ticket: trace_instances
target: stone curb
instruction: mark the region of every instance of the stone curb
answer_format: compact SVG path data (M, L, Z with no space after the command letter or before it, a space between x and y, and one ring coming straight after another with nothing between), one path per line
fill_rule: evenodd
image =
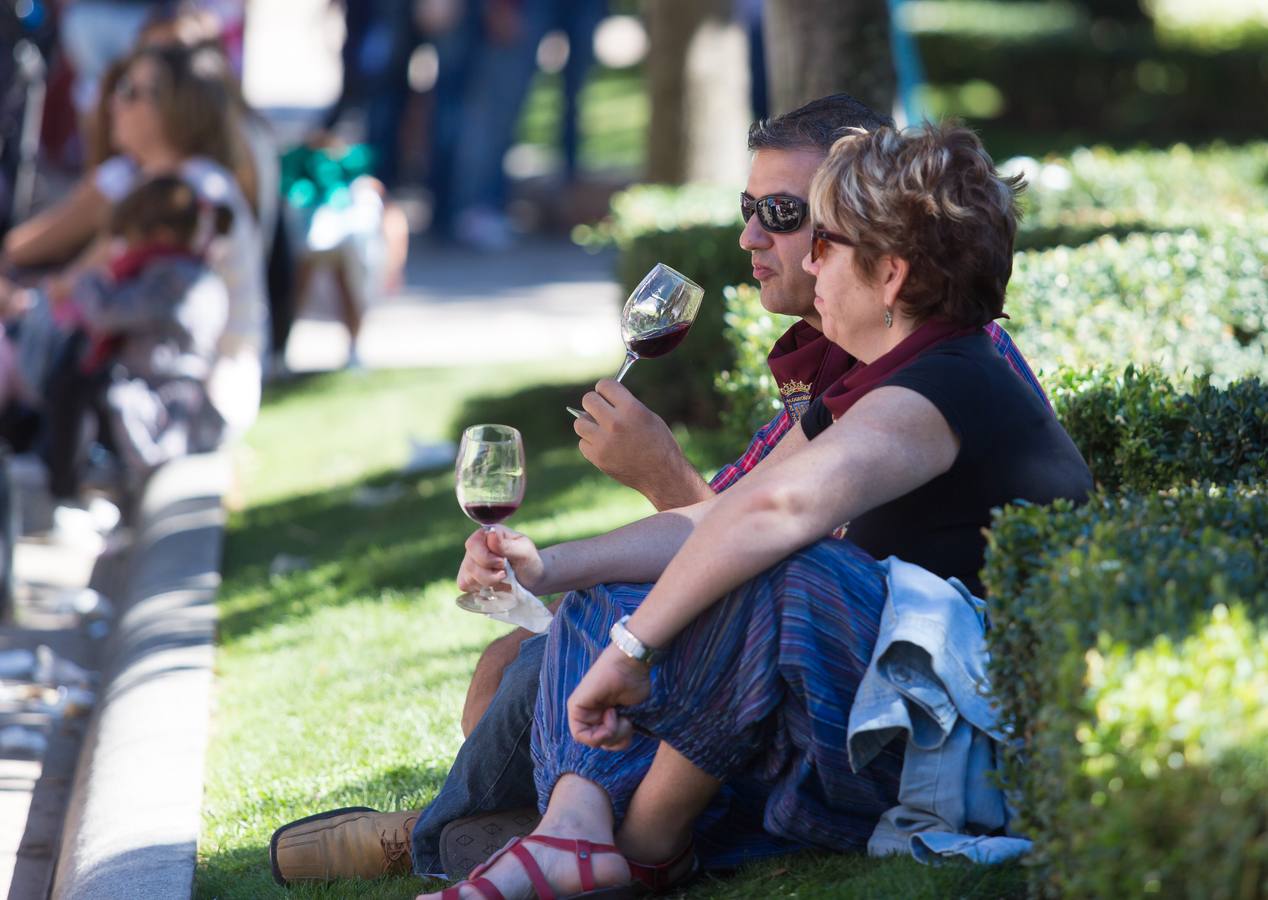
M120 617L103 653L103 687L82 748L69 802L52 898L171 898L191 896L199 825L213 676L213 651L224 520L222 500L229 486L230 464L226 454L207 454L173 461L158 471L148 484L137 518L137 535L128 557L125 595L115 598Z

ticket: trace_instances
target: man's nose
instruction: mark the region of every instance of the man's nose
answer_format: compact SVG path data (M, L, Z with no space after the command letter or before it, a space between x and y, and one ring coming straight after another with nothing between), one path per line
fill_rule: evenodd
M739 244L743 250L766 249L773 245L770 236L761 226L757 216L753 215L745 224L740 236Z

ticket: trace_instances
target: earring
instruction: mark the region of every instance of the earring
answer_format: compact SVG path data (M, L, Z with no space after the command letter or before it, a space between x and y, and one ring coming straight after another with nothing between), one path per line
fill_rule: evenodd
M886 328L891 328L893 324L893 317L892 312L887 306L884 313L884 323Z

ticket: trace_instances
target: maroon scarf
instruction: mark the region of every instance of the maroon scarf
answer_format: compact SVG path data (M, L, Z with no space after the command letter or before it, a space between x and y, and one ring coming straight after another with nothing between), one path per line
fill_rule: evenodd
M908 365L926 351L940 343L980 331L980 327L967 327L940 320L930 320L921 325L898 345L868 365L857 361L842 377L823 392L823 400L835 421L868 392Z
M116 282L130 279L138 275L151 262L157 259L174 258L185 258L193 261L200 258L187 247L159 242L141 244L127 250L110 263L109 270L112 277Z
M855 361L848 353L833 343L819 331L803 321L798 321L776 342L768 357L768 366L777 383L785 408L794 421L799 420L812 401L845 375Z

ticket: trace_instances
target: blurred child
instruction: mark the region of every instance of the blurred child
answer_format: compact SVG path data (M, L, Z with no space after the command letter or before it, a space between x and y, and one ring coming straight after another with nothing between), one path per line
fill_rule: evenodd
M109 227L116 240L108 271L81 276L69 299L53 308L53 317L82 336L78 343L72 342L44 386L50 480L56 494L68 496L67 488L78 483L74 464L84 443L84 411L94 408L105 422L104 437L122 462L126 488L137 489L156 467L177 456L214 449L223 437L225 422L208 398L208 382L218 343L228 318L229 300L224 283L203 261L213 239L228 232L233 217L226 208L209 206L179 177L163 176L141 183L113 208Z
M295 236L297 267L295 310L297 316L309 298L316 274L327 270L334 280L339 315L349 334L348 367L361 367L357 346L364 310L381 292L399 290L408 249L408 224L401 209L390 201L384 185L371 175L373 156L365 145L345 145L327 134L319 133L282 156L282 182L291 232Z

